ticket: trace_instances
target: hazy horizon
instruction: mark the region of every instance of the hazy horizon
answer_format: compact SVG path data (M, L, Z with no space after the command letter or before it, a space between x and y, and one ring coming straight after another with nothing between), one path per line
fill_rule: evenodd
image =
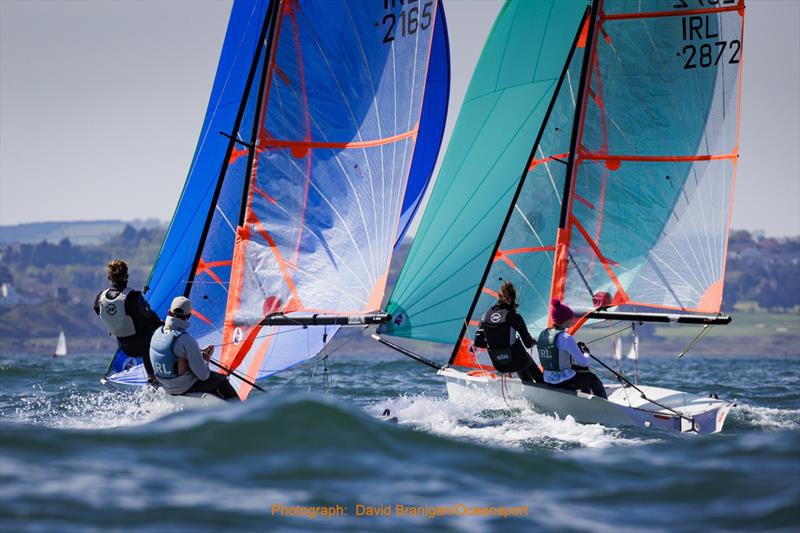
M180 195L203 120L231 5L230 0L186 3L182 1L104 2L80 0L61 2L6 0L0 2L0 225L36 222L149 219L169 220ZM731 228L762 232L768 236L800 235L800 60L800 1L762 0L748 3L744 45L740 159ZM451 104L444 142L449 138L473 68L501 2L497 0L459 0L445 3L451 42L452 78Z

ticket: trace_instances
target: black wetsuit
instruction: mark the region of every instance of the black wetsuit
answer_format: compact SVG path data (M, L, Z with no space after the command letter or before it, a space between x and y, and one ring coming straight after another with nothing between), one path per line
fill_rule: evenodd
M522 381L535 381L543 384L543 375L526 348L532 348L536 344L529 332L523 318L509 305L499 302L485 312L481 321L475 343L477 347L486 348L494 366L499 372L516 372Z

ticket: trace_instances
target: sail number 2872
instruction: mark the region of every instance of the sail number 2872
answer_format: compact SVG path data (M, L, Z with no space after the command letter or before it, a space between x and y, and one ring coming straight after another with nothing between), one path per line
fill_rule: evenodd
M401 6L399 13L386 13L383 18L381 23L385 30L385 34L382 42L386 44L392 42L398 37L403 37L417 33L419 31L427 30L431 25L433 21L434 8L433 0L430 0L423 3L419 0L383 0L387 10L397 4Z
M731 64L739 63L740 50L741 44L739 40L732 40L730 41L717 41L713 43L704 43L699 45L691 44L685 45L682 50L682 54L685 59L683 69L705 68L718 65L721 60Z

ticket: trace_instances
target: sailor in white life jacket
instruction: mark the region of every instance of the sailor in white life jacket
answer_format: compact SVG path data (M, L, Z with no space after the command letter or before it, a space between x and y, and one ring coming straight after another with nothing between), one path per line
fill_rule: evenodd
M94 310L100 317L110 335L116 337L119 348L129 356L141 359L151 384L155 384L155 377L149 357L149 345L153 332L163 324L157 314L152 310L140 291L133 290L127 287L128 277L128 268L126 262L119 260L112 260L107 265L108 279L111 287L100 291L95 300Z
M164 325L156 330L153 334L150 347L150 357L157 379L166 392L172 395L180 395L188 393L210 393L227 400L232 399L238 400L238 395L225 376L210 370L208 361L213 353L213 346L209 345L201 351L197 342L187 330L192 311L191 301L181 295L173 299Z
M547 384L560 388L571 390L581 390L602 398L607 398L604 386L599 378L588 369L591 353L585 343L576 343L575 339L565 330L574 323L574 314L570 307L562 303L557 299L552 299L550 308L551 326L540 333L538 340L538 354L544 370L544 379Z
M475 336L474 345L480 348L486 348L494 367L501 372L516 372L521 380L543 383L542 373L526 349L532 348L536 344L529 332L523 318L516 311L516 292L511 282L505 281L502 285L498 294L498 302L487 310L483 316Z

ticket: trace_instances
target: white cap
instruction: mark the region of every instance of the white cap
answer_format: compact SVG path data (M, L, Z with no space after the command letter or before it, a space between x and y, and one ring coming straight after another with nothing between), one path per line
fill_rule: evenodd
M192 306L191 302L188 298L181 296L176 296L172 301L169 312L173 315L179 318L185 318L192 314Z

